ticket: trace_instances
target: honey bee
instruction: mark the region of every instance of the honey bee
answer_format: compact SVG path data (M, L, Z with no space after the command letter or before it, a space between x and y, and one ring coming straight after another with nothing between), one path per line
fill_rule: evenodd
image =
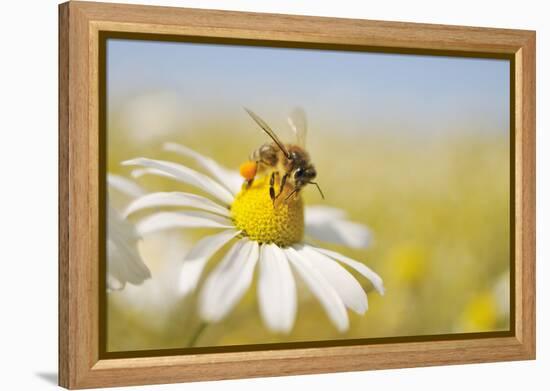
M296 136L297 144L284 144L266 122L249 109L244 108L250 116L273 141L262 145L252 153L250 160L242 164L240 168L240 174L248 181L248 187L252 184L256 175L271 171L269 194L274 204L282 196L285 202L292 197L298 195L302 188L309 184L315 185L324 200L324 195L318 183L313 181L317 175L316 169L311 162L309 154L305 149L305 141L307 130L307 124L304 111L300 109L294 109L288 119L289 124ZM275 191L275 181L279 181L278 192Z

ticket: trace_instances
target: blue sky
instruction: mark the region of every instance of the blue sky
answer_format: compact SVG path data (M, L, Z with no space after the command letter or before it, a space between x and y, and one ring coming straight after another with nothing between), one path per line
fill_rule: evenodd
M239 118L243 116L242 106L249 106L266 118L280 118L294 106L299 105L305 108L312 123L336 125L348 131L361 131L367 128L382 128L386 131L433 132L444 132L475 124L475 132L509 132L509 61L503 60L354 52L162 42L109 39L107 50L107 72L110 109L115 109L129 97L153 91L167 91L177 95L184 111L195 117L209 118L214 112L220 117Z

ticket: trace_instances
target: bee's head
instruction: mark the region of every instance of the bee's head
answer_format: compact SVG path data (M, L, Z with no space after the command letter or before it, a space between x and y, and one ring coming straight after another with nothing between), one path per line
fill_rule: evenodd
M317 174L315 169L313 165L308 165L308 166L296 168L292 174L295 182L296 186L300 188L304 186L314 180Z
M316 178L317 174L315 167L310 162L309 156L305 150L294 146L290 149L289 159L292 168L291 175L295 185L295 190L296 192L308 184L312 184L316 186L323 199L325 198L318 184L313 180Z

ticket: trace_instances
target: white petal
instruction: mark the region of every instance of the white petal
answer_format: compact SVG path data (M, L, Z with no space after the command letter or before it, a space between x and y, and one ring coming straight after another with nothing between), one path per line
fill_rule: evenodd
M129 221L123 218L121 214L113 207L111 202L108 199L107 217L107 221L108 225L107 230L108 237L112 238L114 242L126 243L135 242L141 239L136 230L133 224Z
M209 276L205 283L204 287L199 298L200 312L201 316L205 321L212 322L217 322L227 315L238 302L251 284L256 263L258 259L259 251L258 243L244 238L235 244L229 251L221 262Z
M165 177L173 179L176 179L175 176L163 171L151 168L138 168L140 169L135 169L131 171L131 176L136 179L146 175L153 175Z
M176 192L160 192L145 195L133 201L126 209L124 215L127 216L137 211L149 208L162 207L188 207L201 209L228 217L231 217L228 209L204 197L190 193Z
M325 255L318 252L307 246L294 247L302 256L310 261L311 266L318 270L332 286L338 294L346 306L358 314L363 314L367 311L368 307L367 295L357 280L342 266L337 262Z
M243 183L243 179L238 172L230 170L218 164L216 161L180 144L172 143L167 143L163 145L165 150L174 152L180 155L193 159L229 190L234 194L237 194L240 190Z
M367 248L371 243L371 235L369 230L364 225L347 221L340 221L336 220L332 222L320 224L306 224L305 229L306 235L314 239L330 243L338 244L353 248Z
M133 248L137 243L119 243L111 238L107 239L107 272L108 276L107 280L108 288L112 290L119 290L124 288L127 282L135 285L139 285L151 276L148 269L140 258L137 248Z
M297 303L295 281L287 259L281 249L276 244L266 244L261 247L260 264L260 271L258 283L258 297L260 308L260 312L265 323L272 331L287 333L292 329L295 320Z
M141 220L137 225L137 230L141 236L143 235L162 230L178 228L234 228L233 223L228 219L210 213L197 211L179 211L177 212L161 212L153 214Z
M230 192L217 182L207 176L197 172L189 168L176 163L166 161L156 160L145 158L137 158L135 159L126 161L121 164L125 165L136 166L141 166L146 168L150 168L161 171L172 176L176 179L182 182L196 187L219 199L227 205L231 204L234 198L234 197Z
M109 186L126 195L132 198L136 198L143 195L145 192L139 185L132 181L128 179L118 175L109 173L107 176L107 181Z
M367 227L361 224L345 220L345 214L342 210L334 208L319 206L305 208L305 227L306 235L317 240L343 245L354 248L363 248L368 247L371 243L371 234Z
M109 288L114 289L122 289L127 282L132 284L139 285L145 280L151 277L150 271L142 260L137 248L137 243L140 239L133 225L128 221L123 219L113 207L108 203L107 250L107 271L109 276L107 280Z
M382 296L384 293L383 279L376 273L362 263L331 250L310 246L312 248L316 251L324 254L334 259L351 267L368 279Z
M203 270L209 259L227 243L237 235L241 231L228 230L218 234L205 237L196 244L188 253L185 257L182 268L180 272L179 283L178 287L179 293L183 296L193 291L197 285Z
M338 294L321 273L311 266L310 261L302 256L294 249L290 247L284 250L288 259L302 279L320 302L329 317L340 332L346 331L349 326L349 319L344 305Z
M121 281L109 273L107 276L107 289L111 291L117 291L121 290L125 287L125 283Z
M310 224L330 222L336 219L343 219L347 216L343 210L336 208L319 205L305 207L305 218L306 224Z

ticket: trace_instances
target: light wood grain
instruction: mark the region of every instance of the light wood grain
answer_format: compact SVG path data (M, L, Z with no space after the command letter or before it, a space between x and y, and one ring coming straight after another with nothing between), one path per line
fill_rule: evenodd
M527 359L535 358L535 33L530 31L311 17L79 2L60 4L59 90L59 381L62 386L72 388L145 384L311 373ZM365 49L458 51L470 55L500 54L513 56L516 65L514 98L515 110L515 265L516 329L513 337L424 342L388 343L375 345L187 355L163 357L100 360L98 347L99 245L99 163L98 46L100 31L122 31L194 37L227 38L314 44L338 44Z
M68 47L69 41L69 20L68 13L69 7L59 7L59 149L59 186L58 206L59 210L58 224L59 228L58 243L59 259L59 305L58 309L59 313L59 383L65 385L72 384L69 378L70 369L69 360L71 353L69 349L70 342L69 313L69 255L69 163L68 153L69 149L69 64L69 51Z

